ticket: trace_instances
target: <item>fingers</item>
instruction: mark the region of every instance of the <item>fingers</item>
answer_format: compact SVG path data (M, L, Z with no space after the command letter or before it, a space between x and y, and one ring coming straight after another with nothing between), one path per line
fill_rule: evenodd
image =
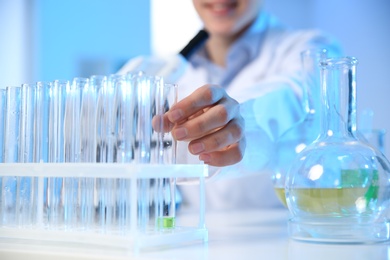
M200 111L217 103L226 96L226 92L221 88L217 86L213 85L204 85L196 90L190 95L179 102L173 106L167 114L169 120L173 123L179 123L184 120L196 114Z
M217 103L221 100L226 96L226 92L221 88L215 85L204 85L195 91L189 96L185 98L175 105L162 117L153 117L152 124L153 128L157 131L162 131L167 132L171 130L174 124L181 124L200 115L202 115L207 108ZM209 125L209 122L205 121L202 125ZM201 124L199 130L203 132ZM228 106L227 101L225 106ZM191 128L191 125L186 126Z
M240 117L229 122L226 126L200 138L192 140L189 144L189 149L192 154L196 155L207 152L211 152L221 150L230 145L239 142L243 138L244 120Z
M188 149L192 154L199 155L199 159L210 165L217 166L224 166L233 164L238 162L242 159L246 145L244 137L244 120L240 117L233 120L224 127L214 132L199 139L193 140L189 143Z
M231 121L239 115L239 105L237 101L229 97L223 89L220 89L216 92L221 92L221 94L217 94L219 100L213 100L214 104L210 104L207 102L200 102L191 108L187 108L186 112L190 111L194 113L187 116L179 119L179 121L172 130L172 134L175 139L189 141L195 139L197 139L216 131L220 128L224 127ZM171 118L169 114L167 118Z
M246 141L243 137L240 141L229 146L225 149L224 150L201 154L198 158L203 161L207 164L213 166L221 167L225 166L232 165L242 160L246 146Z
M161 116L160 115L154 116L152 119L152 126L155 131L160 132L168 132L172 130L173 126L173 125L168 119L167 115L165 114Z

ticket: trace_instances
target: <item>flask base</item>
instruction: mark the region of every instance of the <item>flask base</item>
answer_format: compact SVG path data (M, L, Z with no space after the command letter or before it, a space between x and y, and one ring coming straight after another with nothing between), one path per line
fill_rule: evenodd
M363 224L349 221L348 220L335 222L323 221L320 219L311 220L295 218L291 218L288 223L288 232L290 237L296 240L311 242L326 243L360 244L376 243L389 241L390 237L390 222L380 222Z

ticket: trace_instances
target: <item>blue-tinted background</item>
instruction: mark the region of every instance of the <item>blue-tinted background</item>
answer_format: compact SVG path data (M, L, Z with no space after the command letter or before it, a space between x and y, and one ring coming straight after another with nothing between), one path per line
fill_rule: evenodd
M179 1L191 5L192 0L0 0L0 87L42 80L70 79L76 76L88 76L94 74L105 74L114 73L126 60L137 55L154 53L153 46L162 46L163 42L153 36L151 6L159 2L157 11L163 14L157 24L173 19L173 23L166 31L178 36L177 40L171 36L164 38L164 42L181 43L180 36L192 35L191 31L195 32L197 28L182 26L190 22L185 20L189 16L179 13L184 9L177 7ZM318 28L333 34L341 43L346 54L359 58L357 74L358 102L358 114L360 115L365 108L374 111L373 127L390 130L390 101L389 65L390 57L390 0L326 0L296 0L292 1L280 0L264 0L264 8L278 16L283 22L297 28ZM390 132L386 138L386 154L390 153ZM152 44L152 38L157 41Z

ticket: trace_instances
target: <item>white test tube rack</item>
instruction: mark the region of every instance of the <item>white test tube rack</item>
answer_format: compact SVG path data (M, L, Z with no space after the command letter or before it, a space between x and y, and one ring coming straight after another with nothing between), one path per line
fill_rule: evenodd
M174 247L182 244L207 242L208 234L204 220L205 209L204 192L204 180L208 173L206 165L174 165L89 163L0 163L1 196L0 227L0 246L4 249L22 245L33 250L45 251L72 250L72 252L82 252L90 250L94 252L98 249L103 252L128 255L132 252L162 247ZM100 180L128 180L130 187L127 197L128 211L121 218L122 227L119 223L107 224L99 223L97 208L92 214L96 214L87 225L81 225L79 217L86 208L75 205L71 205L73 212L73 222L65 220L54 222L50 214L54 201L50 201L50 185L46 184L51 178L70 179L76 181L87 179L95 181ZM141 226L141 218L145 217L138 208L143 199L139 197L140 188L137 182L142 179L175 178L182 177L199 179L200 203L198 222L190 226L180 226L180 221L172 228L159 228L155 226ZM21 196L15 198L16 202L10 213L5 202L8 188L5 181L10 178L14 178L16 186L20 185L21 178L30 178L31 184L29 209L25 209L20 201ZM72 203L79 204L83 195L80 184ZM59 200L64 203L67 191L61 191ZM93 190L98 193L104 192L102 187L94 185ZM21 192L20 188L16 187L16 193ZM92 206L96 208L96 201Z

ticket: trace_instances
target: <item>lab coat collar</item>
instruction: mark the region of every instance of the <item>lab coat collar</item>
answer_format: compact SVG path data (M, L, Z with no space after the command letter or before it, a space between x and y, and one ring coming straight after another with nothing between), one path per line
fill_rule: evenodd
M238 52L242 52L242 48L248 53L249 61L254 60L258 55L260 49L261 41L262 36L268 25L270 21L274 22L275 21L267 12L261 11L258 15L255 20L242 37L239 38L231 47L229 51L228 57L232 57ZM204 64L209 61L205 47L205 43L202 44L196 51L191 58L191 63L195 68Z

